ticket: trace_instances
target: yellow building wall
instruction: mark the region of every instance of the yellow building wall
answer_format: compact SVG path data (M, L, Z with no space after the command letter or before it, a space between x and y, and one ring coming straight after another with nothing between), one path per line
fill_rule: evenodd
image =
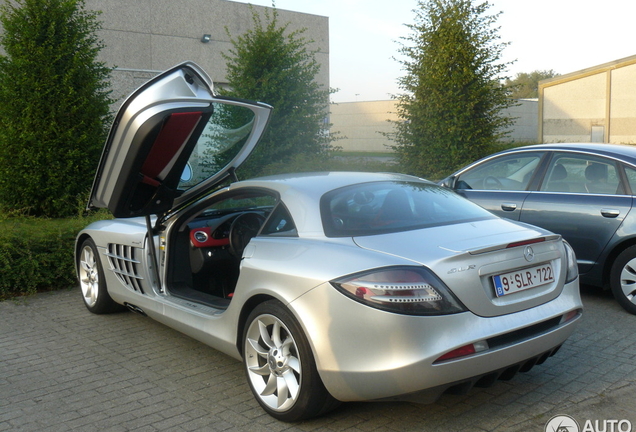
M397 120L395 103L394 99L384 101L349 102L330 105L330 122L332 123L331 132L338 132L342 138L332 144L342 147L343 151L352 152L393 152L390 148L392 142L382 134L393 132L393 127L389 120Z
M330 105L330 120L332 124L331 131L336 132L343 138L332 142L336 146L342 147L343 151L352 152L392 153L391 146L396 144L384 135L394 132L394 125L388 121L398 121L396 105L398 101L392 100L384 100L382 101L352 102L334 104ZM521 99L514 105L501 113L513 119L506 141L514 142L533 143L537 142L537 99Z
M612 71L611 82L611 95L610 118L609 141L615 143L636 144L636 64L632 64Z
M539 140L546 143L557 142L600 142L630 144L636 144L636 56L630 57L540 82L539 87Z

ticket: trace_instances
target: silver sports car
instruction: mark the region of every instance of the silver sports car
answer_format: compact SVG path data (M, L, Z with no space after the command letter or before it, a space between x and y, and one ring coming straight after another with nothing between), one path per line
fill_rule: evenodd
M156 77L130 96L116 116L98 168L89 204L90 208L108 208L116 218L90 224L77 237L76 262L83 300L91 313L112 312L124 307L152 318L242 361L251 390L263 409L279 420L292 421L319 415L343 401L382 400L435 401L442 393L463 391L523 372L553 355L572 332L582 313L575 256L567 243L549 231L497 217L445 188L415 177L396 174L358 173L313 173L267 177L238 182L234 170L248 156L266 127L271 106L217 96L207 75L196 64L184 63Z

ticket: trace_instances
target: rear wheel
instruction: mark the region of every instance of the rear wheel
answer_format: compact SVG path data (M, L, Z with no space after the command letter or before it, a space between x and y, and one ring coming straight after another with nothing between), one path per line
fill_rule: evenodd
M636 246L631 246L618 255L612 266L610 277L610 286L614 296L621 306L630 313L636 314Z
M258 306L249 316L243 338L244 362L249 385L255 397L264 410L278 420L287 421L296 421L317 416L334 408L338 403L326 390L318 374L309 344L294 316L278 301L268 301Z
M123 310L123 307L113 301L107 291L103 269L98 255L97 248L94 242L91 238L87 238L81 245L77 259L80 286L84 303L89 311L96 314L101 314L114 312Z

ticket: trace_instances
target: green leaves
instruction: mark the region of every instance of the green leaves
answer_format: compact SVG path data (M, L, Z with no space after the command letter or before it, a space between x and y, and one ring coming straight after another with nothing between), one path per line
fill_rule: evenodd
M415 24L409 25L410 35L406 37L400 51L408 58L402 64L406 74L397 81L404 93L397 97L400 121L395 122L394 149L403 168L410 173L436 179L440 179L454 170L489 153L493 143L503 137L505 128L511 121L502 116L501 110L515 103L507 97L507 90L499 84L507 65L499 62L505 43L500 43L495 24L498 15L485 15L489 6L487 2L476 4L471 0L419 0Z
M516 99L521 98L538 98L538 85L539 81L552 78L558 75L554 70L546 70L544 71L536 70L529 73L517 73L514 79L506 79L505 85L511 92L511 97Z

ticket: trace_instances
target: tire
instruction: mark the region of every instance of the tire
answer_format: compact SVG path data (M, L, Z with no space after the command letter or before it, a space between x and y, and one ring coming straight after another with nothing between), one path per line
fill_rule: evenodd
M632 314L636 314L636 246L631 246L620 253L613 263L610 275L610 285L613 295L621 306L627 311Z
M89 311L95 314L102 314L120 311L124 309L122 306L114 302L108 293L103 270L96 246L94 242L91 238L87 238L81 245L77 259L78 277L83 300L86 307Z
M318 374L310 346L295 317L278 301L272 300L263 303L256 307L248 317L243 336L243 357L248 382L254 396L264 410L273 417L279 420L289 422L311 418L327 412L340 404L326 390Z

